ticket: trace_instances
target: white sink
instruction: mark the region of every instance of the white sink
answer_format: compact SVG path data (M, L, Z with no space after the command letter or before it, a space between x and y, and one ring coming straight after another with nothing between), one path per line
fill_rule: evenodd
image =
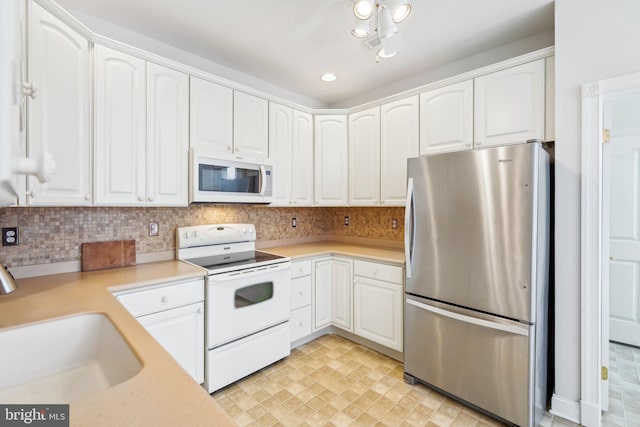
M101 314L83 314L25 326L0 330L0 403L44 403L51 404L71 402L116 385L132 377L141 370L141 364L109 319Z

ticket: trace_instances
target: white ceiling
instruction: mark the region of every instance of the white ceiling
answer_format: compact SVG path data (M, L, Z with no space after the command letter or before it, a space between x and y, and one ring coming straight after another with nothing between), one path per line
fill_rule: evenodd
M553 29L553 0L412 0L412 14L399 27L405 41L405 48L395 57L375 63L375 53L349 34L355 18L351 12L352 0L71 0L56 0L62 7L95 16L151 38L195 54L329 106L365 94L380 86L386 86L486 50ZM326 71L333 71L339 78L333 83L322 82L318 77Z

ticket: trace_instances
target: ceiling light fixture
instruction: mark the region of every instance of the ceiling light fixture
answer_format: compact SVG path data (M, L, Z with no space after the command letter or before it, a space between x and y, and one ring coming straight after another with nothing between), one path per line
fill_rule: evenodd
M398 29L397 24L405 20L411 12L411 5L408 0L354 0L353 7L353 13L357 19L351 32L354 37L361 38L366 38L363 43L369 47L376 50L376 63L381 58L389 58L394 56L404 47L404 43Z
M337 77L334 73L328 72L323 74L322 74L320 78L324 81L327 82L331 82L335 81Z

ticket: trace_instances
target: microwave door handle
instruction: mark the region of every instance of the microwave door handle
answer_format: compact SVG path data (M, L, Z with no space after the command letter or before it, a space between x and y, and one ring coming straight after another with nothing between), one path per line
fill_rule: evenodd
M264 196L266 189L267 184L266 173L266 169L264 165L260 165L259 167L260 173L260 190L259 194L260 196Z

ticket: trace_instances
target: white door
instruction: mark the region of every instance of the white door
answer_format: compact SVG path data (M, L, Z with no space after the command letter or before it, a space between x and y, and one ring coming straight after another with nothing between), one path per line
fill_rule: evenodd
M292 152L293 157L292 168L292 179L291 188L293 204L297 206L313 206L314 161L313 126L313 115L295 110L293 110L293 129Z
M38 87L35 99L29 101L29 133L28 156L39 157L44 146L56 162L56 172L47 183L42 184L33 176L28 177L28 204L36 206L53 205L69 205L78 206L91 204L91 161L89 123L90 88L89 83L89 42L36 3L32 3L29 47L29 77Z
M604 127L610 130L610 142L604 154L610 153L607 168L610 174L604 174L605 195L608 193L609 232L608 237L609 296L610 340L640 347L640 115L640 92L615 97L604 103ZM607 197L605 196L605 211Z
M204 302L197 303L136 318L145 328L173 357L198 383L204 383Z
M314 160L315 164L315 204L323 206L346 206L348 202L348 155L347 132L347 115L314 116L315 154Z
M239 91L234 91L234 105L233 103L234 119L233 135L234 143L234 152L241 156L249 156L258 159L262 161L268 157L268 123L269 119L268 114L268 101Z
M147 198L145 204L149 206L188 206L188 199L189 92L188 88L189 80L188 75L153 63L147 63L147 70L147 170Z
M331 308L332 300L331 296L332 292L332 283L333 279L332 274L333 271L331 258L314 261L313 266L313 279L314 305L313 303L314 322L313 327L314 331L329 325L332 319L332 315Z
M519 143L532 139L544 140L545 92L545 59L535 61L503 70L476 78L474 82L474 144L480 147Z
M354 279L354 333L395 350L402 351L403 317L403 285L357 276Z
M146 61L99 45L95 45L94 53L95 59L95 119L94 128L95 164L94 193L96 205L137 206L144 204L146 193L146 66Z
M420 94L420 155L473 149L473 79L458 83Z
M417 157L419 152L419 97L417 95L412 97L387 104L381 106L381 145L380 188L381 205L388 206L404 206L406 201L407 163L408 158Z
M292 149L293 126L292 122L293 118L293 113L291 108L270 102L269 107L269 160L273 167L273 181L272 185L273 196L273 200L270 206L287 206L291 203Z
M347 259L333 258L331 261L332 274L331 293L331 316L332 324L348 331L353 332L352 319L352 295L353 291L352 280L352 261Z
M190 148L204 148L220 152L231 153L233 148L233 90L229 88L196 77L190 76Z
M380 202L380 107L376 107L350 115L349 120L349 206L377 206Z

